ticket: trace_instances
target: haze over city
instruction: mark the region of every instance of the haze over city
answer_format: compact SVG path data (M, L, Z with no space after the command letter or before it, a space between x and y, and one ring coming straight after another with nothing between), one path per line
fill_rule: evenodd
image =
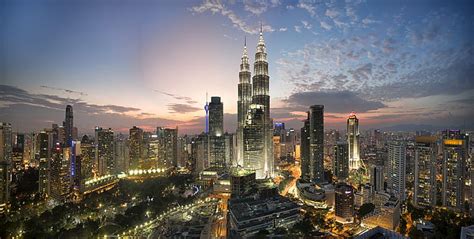
M472 127L473 76L473 6L467 1L383 1L307 1L135 1L6 1L2 3L0 28L2 32L0 68L1 75L0 118L13 122L14 129L29 130L45 127L61 119L64 105L71 104L75 105L77 128L88 133L98 124L124 132L133 124L149 129L159 125L175 127L179 125L181 133L200 133L202 129L206 93L223 96L226 131L234 131L236 127L238 66L245 36L252 52L261 22L270 51L269 55L271 82L272 118L293 127L299 126L305 115L306 106L313 103L324 104L326 110L325 121L328 127L343 128L346 116L353 110L364 121L363 128L387 127L401 125L400 129L410 128L414 125L431 125L437 127Z

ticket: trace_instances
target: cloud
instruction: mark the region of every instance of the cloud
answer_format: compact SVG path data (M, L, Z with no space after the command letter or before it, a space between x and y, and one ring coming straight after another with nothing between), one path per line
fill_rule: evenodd
M68 89L61 88L48 86L42 85L39 87L53 90L62 91L66 93L78 94L82 96L86 96L87 94L83 92L77 91L72 90Z
M367 26L371 24L372 24L380 22L375 20L368 18L370 17L367 17L362 20L363 25L367 27Z
M173 103L167 105L170 113L184 114L187 113L195 112L201 110L201 108L195 107L187 104Z
M294 28L296 32L301 33L301 26L294 26Z
M204 1L201 5L193 7L189 9L192 13L203 13L209 11L213 14L219 14L223 16L228 18L232 23L233 27L238 29L249 34L257 34L259 31L259 26L251 27L243 20L231 10L228 9L219 1L204 0ZM269 32L273 32L274 30L270 25L264 24L263 27L263 31Z
M358 82L369 80L372 74L372 63L368 63L358 67L354 70L350 70L348 71L352 76L355 80L360 81Z
M302 23L304 28L309 30L310 29L312 28L312 25L306 21L305 22L304 20L300 22Z
M154 91L162 94L165 95L169 96L177 100L183 100L187 102L189 104L194 104L198 103L198 102L194 100L190 97L181 96L176 94L169 93L162 91L158 90L154 90Z
M308 0L299 0L298 4L296 5L297 7L305 10L312 16L314 16L316 13L316 7L312 4L314 4L314 1Z
M325 13L326 16L332 19L333 19L340 15L340 14L337 10L333 9L327 9Z
M269 1L263 0L244 0L243 2L245 10L250 12L256 15L259 15L267 11L269 9L267 8L274 7L278 6L282 3L278 0L273 0Z
M278 30L281 32L286 32L287 30L287 28L285 27L283 27Z
M118 131L125 132L133 125L147 125L151 127L161 126L174 126L180 124L180 121L156 117L152 114L143 112L139 108L116 105L100 105L89 103L79 99L64 98L59 96L32 93L14 86L4 85L0 85L0 118L5 121L12 123L16 129L28 132L33 132L46 127L50 127L52 121L60 124L64 119L66 105L72 105L74 110L74 121L76 126L83 132L91 133L96 125L111 127Z
M386 107L383 103L378 101L372 101L366 100L357 95L356 93L348 91L326 92L310 91L312 92L299 92L291 94L286 101L290 107L297 109L303 110L307 109L311 105L320 104L325 106L325 111L332 113L345 113L355 111L360 113L365 112L372 110L375 110Z
M321 21L320 22L321 29L322 28L326 30L330 30L332 29L331 24L330 26L327 22Z

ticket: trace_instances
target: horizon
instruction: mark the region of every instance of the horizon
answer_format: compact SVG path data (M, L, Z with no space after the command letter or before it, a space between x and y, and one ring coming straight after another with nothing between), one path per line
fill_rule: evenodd
M250 60L253 61L259 28L262 24L269 60L271 115L275 122L284 122L288 128L301 129L306 110L313 104L325 104L325 128L343 129L349 112L355 111L363 129L382 128L404 125L430 125L434 128L452 128L473 129L474 81L470 80L474 67L474 42L472 4L467 1L418 3L403 1L398 4L354 1L312 4L303 1L233 2L208 1L198 2L167 2L163 4L147 1L136 1L132 8L127 0L111 4L99 1L84 2L42 1L33 2L6 1L0 13L7 20L0 23L5 35L0 51L4 53L0 65L0 71L4 80L0 86L0 119L10 123L18 131L27 132L50 127L52 123L62 124L66 104L73 104L76 124L80 133L92 131L95 126L113 129L118 132L125 132L134 125L150 130L158 126L173 127L179 126L180 134L195 134L204 131L204 108L206 91L210 96L220 96L224 104L224 131L234 132L237 124L237 90L239 66L245 37Z

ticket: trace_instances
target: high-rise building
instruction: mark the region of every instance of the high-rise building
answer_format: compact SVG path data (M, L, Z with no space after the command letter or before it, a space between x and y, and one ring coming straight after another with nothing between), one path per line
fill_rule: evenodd
M388 152L388 160L389 164L388 171L389 172L388 177L388 187L391 193L401 201L405 200L406 175L406 144L401 141L393 141L389 143Z
M66 109L65 120L63 123L64 129L65 129L66 143L67 146L71 146L72 140L74 139L73 136L74 127L73 124L73 109L71 105L67 105Z
M417 136L415 139L415 164L414 187L414 192L413 201L414 205L419 206L428 207L436 205L436 194L437 190L436 183L436 171L437 149L437 138L433 136Z
M223 124L223 104L220 97L213 96L209 105L209 131L208 135L209 149L209 156L208 158L209 166L215 168L226 168L225 153L226 149L224 133Z
M464 172L467 167L467 143L463 135L459 134L460 135L444 136L443 145L443 155L442 176L443 180L442 195L442 200L443 206L453 209L463 210L465 193L464 188L467 176Z
M50 161L50 145L49 136L47 132L46 131L42 131L38 134L39 146L39 183L38 181L39 187L39 193L43 196L49 196L50 192L50 166L51 168Z
M213 96L211 97L211 101L209 104L209 132L210 136L221 136L224 134L223 117L224 113L223 112L223 103L221 102L221 98L217 96Z
M63 171L64 171L62 167L63 166L62 161L63 163L63 148L61 147L61 143L58 142L57 141L52 149L52 151L50 163L50 180L49 178L50 186L50 198L52 198L58 201L62 199L62 181Z
M88 179L93 178L97 170L97 166L94 164L95 160L95 149L94 142L86 135L84 135L81 140L81 142L80 146L82 155L81 168L81 174L83 178L83 179L87 180Z
M9 203L10 197L10 190L11 174L12 152L12 126L8 123L0 123L0 214L3 214L6 210Z
M354 219L354 192L352 186L348 184L340 182L336 185L335 194L335 211L336 221L343 223L352 223Z
M302 178L308 180L318 183L324 182L324 134L324 105L312 105L308 113L308 117L305 122L305 125L302 130L301 137L301 143L302 151L301 149L302 171Z
M377 192L383 192L384 190L384 181L383 170L384 172L383 166L378 165L374 165L371 167L370 176L370 183L372 186L374 191Z
M135 126L133 126L129 131L129 144L130 168L133 169L141 169L141 166L143 166L143 152L144 134L142 129Z
M360 149L359 140L359 123L357 118L354 112L352 112L349 117L347 121L347 136L349 159L349 170L356 170L360 168L361 167L360 152L359 154Z
M243 130L244 146L243 168L250 170L255 170L257 179L265 178L266 174L264 168L265 161L264 154L265 147L264 140L265 129L262 125L264 121L264 108L262 105L258 105L252 104L249 108L247 115L247 119Z
M159 154L159 164L166 168L173 167L177 167L178 151L177 139L178 137L178 128L173 129L171 128L166 128L158 127L156 133L159 140L160 147Z
M104 129L100 127L96 127L95 130L96 157L96 161L98 166L98 175L101 176L114 173L115 169L114 154L114 133L111 128L107 129Z
M344 181L348 179L349 173L349 168L348 149L348 145L346 142L342 141L338 141L334 147L334 155L335 155L334 159L333 168L334 176L336 176L338 180Z
M114 154L114 160L116 163L116 172L128 172L130 169L130 165L129 158L130 160L129 153L129 144L128 146L129 141L125 138L121 137L116 137L114 144L114 149L115 147ZM155 162L157 159L157 157L155 157Z
M263 128L263 142L264 146L263 155L263 163L264 161L263 170L266 177L272 177L274 164L273 155L273 123L270 117L270 107L269 84L268 64L267 57L266 48L263 36L263 29L260 30L259 39L255 55L254 72L252 79L252 104L261 105L263 108L263 113L264 115L261 127ZM258 172L256 177L259 178Z
M252 94L251 75L248 55L247 52L246 43L245 41L243 53L241 60L239 76L238 93L238 104L237 108L238 112L237 137L237 165L243 165L243 152L244 148L243 129L245 125L247 113L252 102Z
M301 129L301 179L308 181L310 180L310 149L310 127L309 118L309 114L308 112L308 117L303 122L303 126Z

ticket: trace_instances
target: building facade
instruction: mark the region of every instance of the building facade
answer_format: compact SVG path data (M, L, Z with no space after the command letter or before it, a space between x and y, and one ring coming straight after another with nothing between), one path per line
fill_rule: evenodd
M359 122L354 112L352 112L349 117L347 121L347 138L348 146L349 166L349 170L358 170L361 166L360 154L359 135Z

